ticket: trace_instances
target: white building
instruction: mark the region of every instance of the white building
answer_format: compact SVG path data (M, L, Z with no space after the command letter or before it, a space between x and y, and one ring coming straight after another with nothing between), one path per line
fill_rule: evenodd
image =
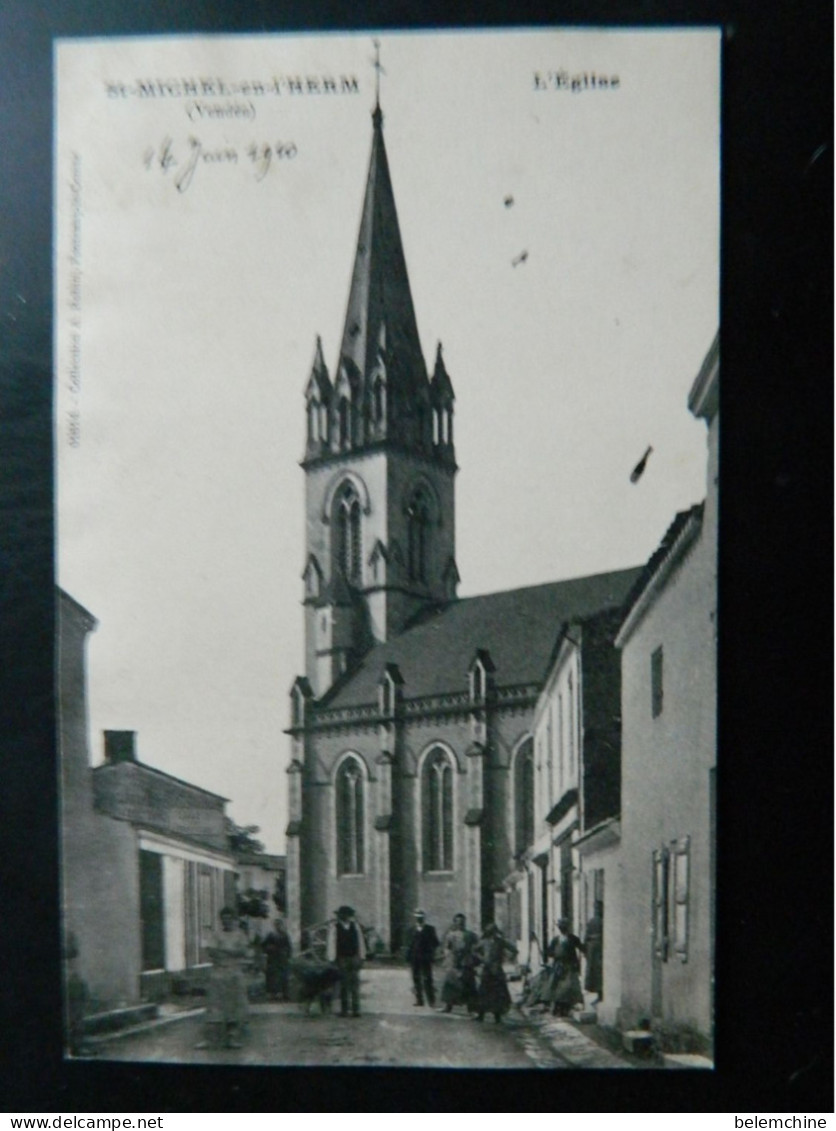
M719 429L719 344L716 338L692 387L688 408L708 424L708 482L705 502L677 515L630 600L616 642L622 654L622 801L621 837L622 887L622 956L621 1025L630 1028L643 1019L650 1020L666 1045L685 1051L704 1051L711 1045L713 1022L716 705L717 474Z

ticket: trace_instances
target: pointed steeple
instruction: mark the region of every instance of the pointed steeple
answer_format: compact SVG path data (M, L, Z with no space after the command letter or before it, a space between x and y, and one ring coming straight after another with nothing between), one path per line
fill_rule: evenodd
M305 574L306 673L317 697L323 697L338 679L365 656L374 641L383 642L399 634L419 610L456 599L454 478L457 470L453 441L454 393L439 347L431 384L420 342L383 135L383 115L377 94L372 116L371 150L340 352L329 378L319 338L306 390L308 435L305 452L307 568Z
M433 374L430 384L430 393L433 418L433 442L440 457L454 461L453 430L453 406L455 397L451 380L446 370L442 354L442 346L439 340Z
M312 364L307 393L310 397L316 391L322 399L329 397L332 389L327 367L324 358L321 337L317 334L314 359Z
M437 350L431 386L434 403L444 404L455 399L452 383L445 366L442 353L442 344L439 340Z
M384 141L380 107L377 103L372 114L373 132L371 155L340 355L340 366L345 365L351 376L366 381L374 368L381 342L395 363L393 369L398 388L393 390L395 399L424 394L427 386L426 369L421 349Z
M332 395L332 387L323 355L321 338L317 334L315 353L310 375L306 388L305 394L307 405L307 433L306 458L313 458L327 450L329 439L329 418Z

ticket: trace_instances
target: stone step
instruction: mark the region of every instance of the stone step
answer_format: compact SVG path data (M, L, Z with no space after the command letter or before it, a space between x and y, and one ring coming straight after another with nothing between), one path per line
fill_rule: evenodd
M83 1022L83 1031L85 1035L91 1036L113 1032L156 1019L158 1011L157 1005L152 1002L139 1005L121 1008L91 1015L85 1018Z
M648 1055L653 1051L654 1043L654 1038L652 1033L647 1030L640 1029L638 1030L629 1030L622 1033L622 1043L625 1050L630 1053L637 1055Z

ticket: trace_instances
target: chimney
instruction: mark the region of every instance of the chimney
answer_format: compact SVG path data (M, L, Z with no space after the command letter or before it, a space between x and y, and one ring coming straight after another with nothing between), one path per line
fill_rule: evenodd
M104 735L104 751L106 764L114 764L136 761L135 743L136 731L127 731L105 730Z

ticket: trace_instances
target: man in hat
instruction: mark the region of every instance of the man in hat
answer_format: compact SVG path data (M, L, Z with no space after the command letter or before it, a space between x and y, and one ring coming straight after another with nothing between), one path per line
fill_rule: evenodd
M425 997L428 1004L433 1007L435 1000L432 965L435 954L440 945L435 928L427 923L424 910L420 908L414 912L415 926L411 929L407 944L406 957L411 966L416 1006L423 1006Z
M362 929L355 919L354 909L347 905L341 905L335 913L337 918L328 925L327 956L329 962L335 963L340 974L340 988L341 1016L359 1016L359 972L365 957L365 943Z

